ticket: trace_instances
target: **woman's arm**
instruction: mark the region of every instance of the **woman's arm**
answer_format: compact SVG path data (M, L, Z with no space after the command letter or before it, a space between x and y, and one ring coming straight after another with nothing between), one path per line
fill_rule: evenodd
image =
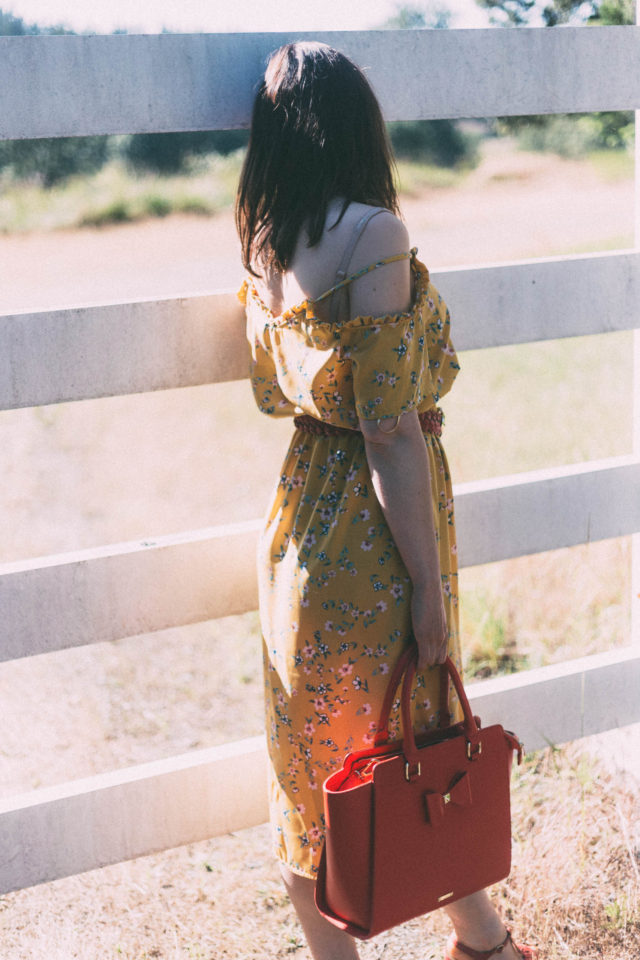
M412 581L411 609L413 630L418 646L420 668L444 662L447 654L448 630L443 603L439 557L435 531L430 483L429 459L417 412L413 410L380 426L377 421L360 420L374 489L393 537Z
M419 667L444 662L447 653L448 631L443 602L438 547L435 536L429 460L417 413L414 409L397 419L382 420L382 429L376 421L360 420L374 488L389 527L412 581L412 623L419 650ZM350 288L351 317L407 311L411 301L411 277L408 259L388 264L355 280ZM356 249L348 270L356 271L364 265L409 250L409 238L405 225L390 212L374 217L367 226Z

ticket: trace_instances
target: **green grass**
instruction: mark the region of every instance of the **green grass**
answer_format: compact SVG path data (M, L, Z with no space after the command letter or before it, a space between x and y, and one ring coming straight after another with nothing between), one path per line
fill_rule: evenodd
M0 174L0 232L11 233L81 227L96 227L170 215L176 213L210 216L233 205L243 153L239 151L226 157L215 155L194 159L189 170L183 174L167 177L154 174L133 175L117 157L92 176L77 176L47 190L35 182L13 180L8 173ZM397 163L399 192L405 196L417 196L426 190L452 188L463 182L472 168L469 164L451 168L401 160ZM605 182L618 182L632 177L634 160L631 152L599 150L588 154L588 160ZM510 180L517 175L506 174L495 176Z
M148 174L133 177L119 159L112 160L92 177L75 177L48 190L38 184L14 180L6 175L0 179L0 232L10 233L83 227L95 227L167 216L174 213L210 216L231 206L234 200L242 157L239 151L226 157L215 155L199 159L188 173L170 177Z
M517 650L517 634L513 617L506 598L490 594L480 588L465 591L463 599L462 614L463 631L465 636L465 672L467 676L480 678L499 674L512 673L529 666L528 657Z
M426 189L435 189L456 187L468 175L470 167L450 168L399 160L397 164L398 176L398 186L400 194L410 196L419 194Z
M83 215L77 225L82 227L91 226L97 227L152 218L164 218L170 214L183 213L205 216L211 216L220 209L202 196L169 196L155 193L124 199L118 199L98 208L89 211Z
M590 152L587 157L588 161L594 168L604 182L617 182L632 179L634 175L635 158L633 150L607 150L603 149Z
M14 180L6 174L0 180L0 232L10 233L83 227L98 227L167 216L176 213L210 216L233 205L243 154L239 151L226 157L213 155L195 160L187 173L168 177L152 174L133 176L119 159L112 160L93 176L79 176L46 190L37 183ZM453 187L463 180L468 171L400 161L398 165L400 192L405 195L416 195L426 189Z
M550 249L545 256L566 256L626 249L634 247L634 235L630 233L611 236L606 238L580 244L575 244L568 247Z

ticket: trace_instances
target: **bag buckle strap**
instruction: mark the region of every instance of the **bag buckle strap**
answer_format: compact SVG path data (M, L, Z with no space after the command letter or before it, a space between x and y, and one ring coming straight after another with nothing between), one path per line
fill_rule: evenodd
M413 770L411 769L412 765L407 760L405 763L405 779L409 782L415 777L421 777L421 765L419 761L413 764Z
M481 741L477 741L474 745L470 740L467 740L467 757L469 761L473 761L481 754L482 750L482 745Z
M522 741L510 730L505 730L505 734L509 743L512 748L517 751L517 762L519 766L523 760L524 745Z

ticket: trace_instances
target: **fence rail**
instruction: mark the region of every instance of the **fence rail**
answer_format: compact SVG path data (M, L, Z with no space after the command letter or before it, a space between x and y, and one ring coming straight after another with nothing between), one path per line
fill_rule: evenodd
M240 127L248 125L252 93L270 49L304 34L0 38L0 138L18 138ZM263 783L267 760L261 737L46 788L0 802L0 893L257 823L267 816ZM555 30L391 31L312 35L341 48L367 69L389 120L633 109L640 103L640 27L598 27ZM258 524L249 522L1 565L2 658L9 659L147 632L256 607L256 585L251 561ZM0 315L0 407L13 408L222 381L245 376L246 350L241 311L232 293L214 292L207 296ZM432 276L456 315L455 346L462 350L638 328L639 250L440 271ZM640 533L640 333L636 332L635 435L633 456L456 486L461 565L471 565L610 537ZM471 702L486 722L499 718L522 734L531 749L640 720L640 654L630 648L471 685ZM214 571L225 570L224 593L213 592ZM634 578L640 590L640 551L634 550Z
M234 292L222 292L204 296L0 315L0 408L5 409L196 385L245 378L248 360L243 314ZM622 251L605 254L559 257L493 266L433 271L432 278L455 316L456 348L465 350L631 329L638 324L637 306L640 301L640 252Z
M51 880L258 824L267 819L266 751L263 737L256 737L50 787L0 801L0 875L4 892ZM627 649L468 685L470 704L486 725L497 721L525 736L525 747L531 750L571 740L640 719L637 691L640 684L640 659Z
M246 558L254 556L261 521L257 520L0 565L0 606L6 638L0 652L0 661L96 642L103 642L257 609L256 574ZM460 566L471 566L633 533L640 531L640 461L631 456L507 476L454 486Z
M9 139L81 135L239 128L248 126L253 94L270 51L293 39L318 39L337 47L366 69L388 120L476 117L632 109L640 102L640 27L606 27L511 30L391 31L185 35L0 38L0 138Z

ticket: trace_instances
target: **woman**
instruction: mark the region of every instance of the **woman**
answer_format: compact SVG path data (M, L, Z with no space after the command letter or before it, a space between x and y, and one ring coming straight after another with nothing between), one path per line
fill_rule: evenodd
M270 416L294 416L296 427L260 542L259 577L270 773L270 809L276 848L286 886L316 960L354 960L358 955L352 937L329 924L314 907L314 881L323 841L322 783L348 752L371 743L390 670L406 645L417 641L419 676L413 695L414 725L427 728L437 724L438 665L449 654L460 668L457 599L457 574L451 482L440 441L441 415L435 405L450 388L459 368L449 338L449 313L410 244L398 211L390 150L379 106L363 73L343 55L320 43L293 43L273 53L255 101L249 147L239 186L236 215L248 277L241 291L252 350L252 385L259 408ZM527 957L528 949L515 947L484 891L445 907L456 929L446 948L450 960ZM391 731L400 730L396 706Z

